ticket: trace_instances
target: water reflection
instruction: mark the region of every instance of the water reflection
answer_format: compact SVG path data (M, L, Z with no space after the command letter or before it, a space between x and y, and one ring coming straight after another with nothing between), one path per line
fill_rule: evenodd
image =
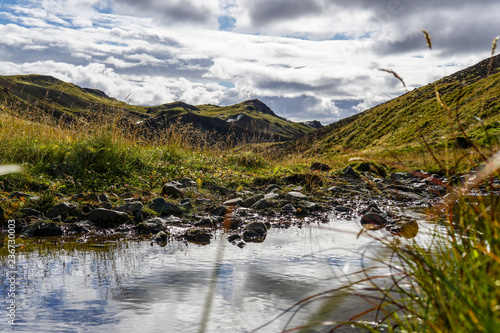
M7 326L7 320L0 320L0 332L53 332L197 332L213 270L218 246L224 247L213 307L208 327L210 332L246 332L262 324L303 298L317 292L336 287L345 282L345 274L370 265L370 261L365 254L390 256L390 252L384 253L377 242L367 235L357 236L361 226L354 221L333 221L324 225L306 225L301 229L271 229L264 243L249 243L243 248L230 244L224 235L217 235L209 245L203 246L181 242L168 242L163 248L148 241L115 241L102 248L87 246L56 246L51 249L28 252L18 249L17 256L17 306L17 327ZM5 301L8 289L6 274L6 257L2 257L1 296ZM283 318L265 328L264 332L280 331L288 318ZM309 313L304 312L295 317L296 323L304 323Z

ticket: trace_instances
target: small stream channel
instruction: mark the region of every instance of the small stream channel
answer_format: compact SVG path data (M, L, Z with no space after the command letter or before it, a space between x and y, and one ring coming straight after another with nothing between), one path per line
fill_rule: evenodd
M198 332L207 296L212 282L216 258L221 253L213 301L206 332L249 332L272 319L300 300L315 293L331 289L346 283L346 275L375 264L370 258L389 258L392 253L366 233L357 238L362 227L359 222L331 219L329 223L321 224L312 223L286 229L270 229L264 243L249 243L242 249L228 242L224 234L217 234L208 246L176 241L168 242L164 248L147 240L116 240L91 244L84 244L47 238L32 250L29 244L16 247L17 272L16 277L16 326L8 325L7 301L9 289L7 257L2 255L0 294L4 300L0 317L0 332ZM362 309L361 300L345 300L336 313L343 321ZM320 303L314 304L298 312L291 325L304 324ZM280 332L290 317L285 315L257 332ZM367 232L375 236L388 235L383 230ZM417 241L426 237L421 226Z

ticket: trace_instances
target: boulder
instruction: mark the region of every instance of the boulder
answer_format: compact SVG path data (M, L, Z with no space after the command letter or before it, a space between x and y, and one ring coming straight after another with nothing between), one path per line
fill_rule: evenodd
M163 243L167 242L168 238L168 234L164 231L160 231L153 237L153 241L157 242L158 243Z
M116 211L127 212L131 212L134 217L135 220L142 220L142 212L144 205L140 202L129 202L125 204L117 208L116 207Z
M106 226L112 226L122 224L130 221L128 214L124 212L111 210L103 208L98 208L93 210L87 214L87 218L92 222Z
M362 224L372 224L381 226L386 224L387 222L386 218L381 215L377 213L371 211L362 216L361 221Z
M251 208L258 210L264 209L268 207L269 205L269 204L266 199L262 199L260 200L251 206Z
M264 192L267 194L268 193L270 193L280 189L280 187L279 186L275 184L272 184L270 185L266 188Z
M63 234L62 228L53 223L47 223L43 221L37 221L26 228L21 232L26 235L31 237L38 236L42 237L59 236Z
M261 222L253 222L249 224L243 229L246 231L255 231L258 235L262 237L266 235L267 233L267 228L265 224Z
M224 216L227 212L227 208L224 206L219 206L211 211L210 214L216 216Z
M47 214L47 217L52 219L57 217L63 214L65 214L71 211L72 210L76 210L77 205L64 202L63 202L51 208Z
M149 205L151 209L160 214L169 215L176 215L181 213L182 209L178 206L165 201L163 198L156 198Z
M285 205L282 209L282 212L285 213L291 214L295 214L297 213L297 209L291 204L289 204Z
M178 198L183 197L184 194L183 191L182 191L176 187L168 184L167 184L162 188L161 195L165 195L169 196L173 198Z

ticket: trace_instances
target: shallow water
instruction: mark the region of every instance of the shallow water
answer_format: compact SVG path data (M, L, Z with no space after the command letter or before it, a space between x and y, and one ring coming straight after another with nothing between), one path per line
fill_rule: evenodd
M203 246L189 243L173 241L162 247L149 241L117 241L102 245L88 246L48 246L32 251L18 247L16 255L17 263L16 288L16 326L8 326L7 309L8 303L4 303L0 320L0 332L198 332L206 304L206 299L212 282L216 281L213 302L207 325L207 332L249 332L272 319L300 300L315 293L331 289L346 283L346 275L374 265L372 257L389 258L391 253L366 233L357 238L361 228L358 222L333 220L326 224L304 224L302 228L270 229L264 243L249 243L242 249L227 242L225 235L217 234L210 244ZM338 319L344 320L362 308L358 300L339 300ZM297 313L290 326L304 324L309 316L320 303L316 302ZM287 314L263 328L258 332L280 332L291 315ZM7 258L2 256L2 282L0 293L6 302L9 285L7 277ZM369 231L371 235L382 235L384 231ZM217 280L213 277L216 266L219 270ZM216 265L218 255L221 260Z

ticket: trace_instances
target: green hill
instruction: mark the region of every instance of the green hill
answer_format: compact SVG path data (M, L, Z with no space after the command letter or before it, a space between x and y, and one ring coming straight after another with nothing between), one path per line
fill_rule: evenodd
M94 89L82 88L49 76L37 75L19 75L17 76L0 76L0 99L4 107L23 111L30 110L32 114L43 114L70 122L80 117L93 117L95 113L107 113L122 118L145 133L162 131L174 124L189 124L199 129L215 133L217 137L230 135L238 139L265 141L287 141L299 138L315 130L318 124L294 123L276 115L272 110L259 100L251 100L234 105L223 107L212 105L203 105L195 106L180 102L176 102L152 107L134 106L107 96L104 92Z
M422 134L431 145L441 145L462 136L459 126L459 122L473 141L483 143L489 138L496 138L500 133L500 56L494 56L468 68L446 77L436 82L414 90L392 100L350 117L341 120L309 134L287 146L289 150L303 152L307 155L330 154L342 151L359 151L410 150L423 145ZM437 90L449 111L441 106L436 96Z

